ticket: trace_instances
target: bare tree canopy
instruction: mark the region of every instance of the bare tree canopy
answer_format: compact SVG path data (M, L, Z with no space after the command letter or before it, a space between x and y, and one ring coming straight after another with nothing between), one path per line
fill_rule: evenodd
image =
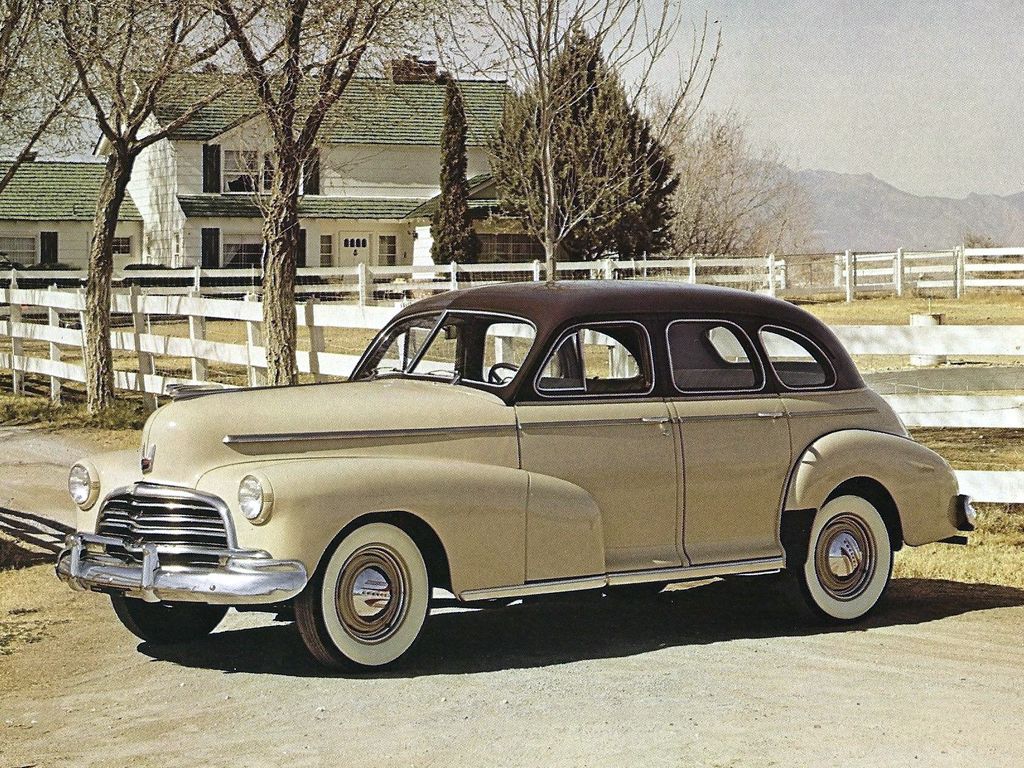
M585 223L635 203L638 185L618 179L625 195L608 194L614 185L601 182L589 185L594 194L582 195L575 181L566 182L565 159L559 159L559 127L567 125L602 79L618 79L628 109L643 110L653 98L648 79L656 66L666 66L666 53L676 45L680 27L679 4L668 0L658 4L637 0L537 0L527 3L516 0L463 0L445 31L444 40L458 49L461 28L484 28L492 37L473 50L461 48L461 58L468 62L498 62L517 89L530 92L533 154L530 164L537 179L534 205L527 213L527 226L544 244L548 280L554 279L556 262L575 231ZM647 126L648 137L659 140L665 125L692 113L699 106L714 67L719 46L710 40L707 24L695 32L690 61L679 77L679 86L670 98L660 100L664 122ZM559 75L574 30L586 36L600 53L603 66L592 78L567 78ZM642 179L652 171L650 163L636 163L626 172ZM607 140L622 138L609 131Z
M707 255L761 255L771 252L782 253L802 250L809 246L809 201L773 148L756 148L749 143L742 122L732 113L710 113L701 119L676 123L669 135L669 142L681 180L674 196L674 236L677 252Z
M30 156L50 129L56 134L66 136L71 132L74 116L69 109L76 92L76 76L66 57L55 56L56 29L45 16L43 0L0 0L0 152L10 160L0 177L0 194L6 188L21 163ZM62 150L64 141L50 142Z
M220 91L204 92L168 123L159 125L152 119L156 104L174 85L174 76L193 70L216 56L228 39L204 3L189 0L58 0L48 4L67 56L77 76L79 86L102 135L101 150L107 155L104 177L100 187L90 249L85 312L85 350L87 406L94 413L110 406L113 401L113 364L110 343L110 295L113 266L112 244L121 207L136 159L143 151L190 121L198 111L223 93L230 85L226 80Z
M271 0L265 3L248 0L212 0L217 15L222 19L237 48L248 81L257 94L260 111L272 137L273 180L266 206L263 233L265 256L263 286L264 328L269 384L278 385L297 382L296 351L295 271L299 239L298 204L301 191L302 167L312 158L321 129L358 69L406 46L430 4L415 0Z

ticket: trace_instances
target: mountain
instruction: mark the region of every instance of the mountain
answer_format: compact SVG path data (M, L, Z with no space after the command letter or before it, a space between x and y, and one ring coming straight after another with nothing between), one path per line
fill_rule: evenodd
M816 245L825 251L857 250L862 251L886 251L902 247L910 250L945 249L962 243L966 233L984 236L1001 245L1018 245L1024 243L1024 192L1007 196L973 194L963 199L914 195L903 191L869 174L854 175L821 170L793 171L794 179L805 192L810 203L812 227Z

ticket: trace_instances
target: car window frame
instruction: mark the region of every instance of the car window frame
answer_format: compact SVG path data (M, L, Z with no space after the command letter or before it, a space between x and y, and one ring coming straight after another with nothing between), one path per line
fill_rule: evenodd
M579 321L573 323L556 336L554 342L548 345L539 362L533 381L533 391L539 397L545 400L569 399L573 400L586 399L607 399L642 398L649 397L655 390L658 384L657 367L650 331L642 321L624 319L619 320ZM590 393L586 391L586 369L584 364L583 371L583 388L555 390L544 390L539 385L540 378L548 361L563 342L571 335L584 328L589 329L604 326L634 325L640 328L646 341L647 363L647 371L649 375L649 387L643 391L614 393ZM644 361L638 361L642 367ZM582 362L582 349L580 355Z
M770 323L760 325L757 332L757 337L767 365L771 367L772 374L778 383L784 390L798 392L835 390L838 384L838 374L830 358L821 345L805 334L793 328ZM826 375L826 381L823 385L805 386L795 386L788 384L781 378L762 337L762 333L767 330L781 333L777 335L798 337L806 342L812 355L817 363L822 366L823 371Z
M488 310L460 309L441 309L427 310L395 318L380 330L374 340L364 351L354 367L353 372L359 370L368 356L377 349L378 339L383 340L392 329L401 323L427 316L438 315L438 319L431 330L427 339L409 364L409 368L415 368L439 332L449 314L475 315L500 318L523 323L531 327L534 333L533 343L524 357L524 364L509 381L499 384L459 376L450 383L456 384L463 383L482 386L490 390L499 390L512 386L521 375L531 354L539 339L539 330L534 322L524 317L508 313ZM447 382L435 376L418 375L404 371L394 376L421 381ZM366 381L366 379L349 379L349 381Z
M768 383L767 372L758 349L744 328L734 321L718 318L704 317L694 317L692 318L679 318L669 321L665 327L666 360L668 364L669 380L675 392L687 396L724 396L762 393L766 391ZM672 326L677 323L695 323L716 324L728 326L735 330L742 345L746 342L745 350L753 368L756 362L755 372L759 375L760 386L754 388L720 389L709 390L701 389L683 389L678 386L675 380L669 334Z

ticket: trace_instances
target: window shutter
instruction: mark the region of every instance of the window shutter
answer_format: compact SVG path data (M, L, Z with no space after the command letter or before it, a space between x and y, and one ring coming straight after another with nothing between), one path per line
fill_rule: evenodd
M219 145L203 145L203 193L217 193L221 192L221 149Z
M203 268L216 268L220 266L220 228L202 228L201 233L201 264Z
M305 228L300 228L298 235L298 244L296 258L296 267L300 268L306 266L307 258L306 260L307 234Z
M303 190L304 194L313 195L320 195L320 159L319 150L314 148L310 153L306 160L303 170Z
M58 261L58 233L51 231L44 231L40 233L40 263L46 265L56 264Z

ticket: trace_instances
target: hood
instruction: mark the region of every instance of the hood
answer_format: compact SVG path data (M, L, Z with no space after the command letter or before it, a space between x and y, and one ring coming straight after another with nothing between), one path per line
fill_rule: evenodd
M490 393L449 383L386 379L374 381L226 391L174 402L160 408L151 419L144 434L143 454L153 458L152 468L145 476L146 481L194 487L204 473L227 464L316 453L330 455L371 455L383 451L394 454L396 449L414 443L424 452L451 428L496 428L507 433L515 424L514 410Z

